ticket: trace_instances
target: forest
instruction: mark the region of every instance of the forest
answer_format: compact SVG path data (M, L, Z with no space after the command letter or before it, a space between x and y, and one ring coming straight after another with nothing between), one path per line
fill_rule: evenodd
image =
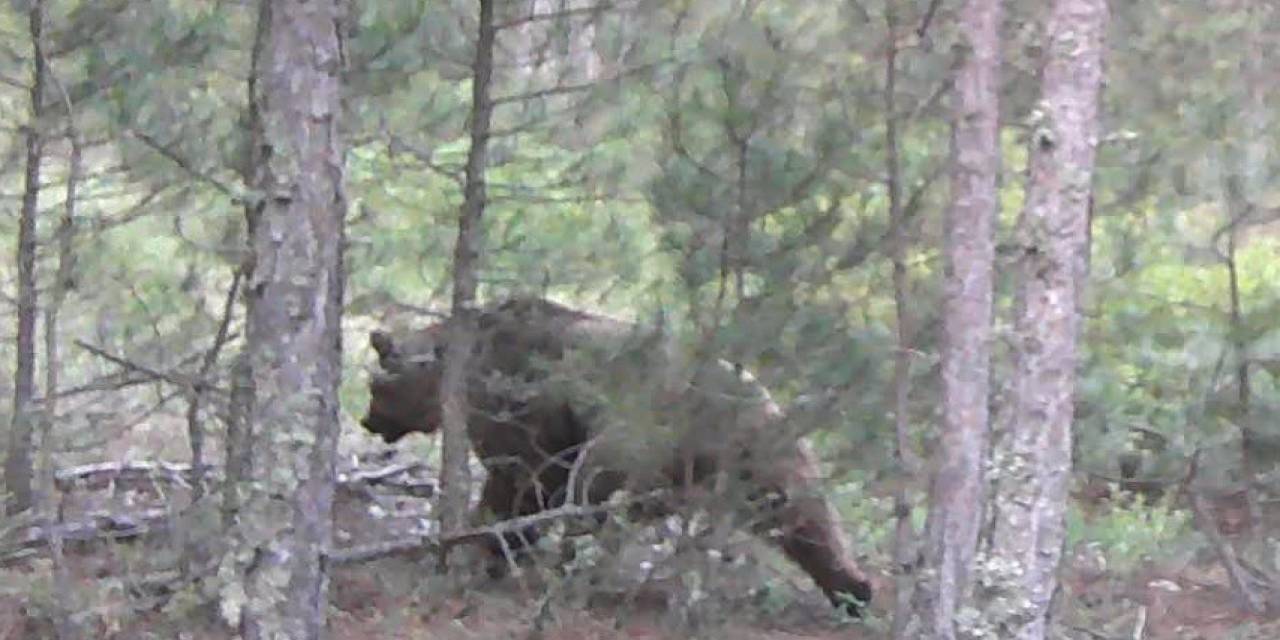
M0 638L233 640L474 639L1260 640L1280 637L1280 193L1273 185L1280 168L1280 6L1266 0L101 0L15 0L0 7L0 478Z

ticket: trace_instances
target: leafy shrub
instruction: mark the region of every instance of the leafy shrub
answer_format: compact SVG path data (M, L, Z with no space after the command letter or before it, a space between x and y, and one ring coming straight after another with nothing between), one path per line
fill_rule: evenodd
M1068 547L1084 544L1092 545L1105 559L1107 567L1114 571L1131 570L1144 561L1159 558L1167 558L1193 546L1195 535L1190 511L1174 507L1168 497L1153 504L1145 505L1139 502L1114 504L1105 510L1093 515L1087 515L1074 502L1067 514Z

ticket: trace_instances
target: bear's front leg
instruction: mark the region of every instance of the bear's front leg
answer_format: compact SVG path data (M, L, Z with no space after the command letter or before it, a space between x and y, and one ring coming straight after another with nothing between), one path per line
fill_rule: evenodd
M873 589L872 582L855 561L844 531L830 502L820 493L816 461L808 445L801 440L793 450L771 462L769 467L756 474L757 495L764 497L761 517L754 528L757 534L769 534L770 541L780 547L786 556L804 570L835 606L855 617L860 617L862 608L871 601Z
M526 491L521 491L520 485L512 474L499 469L490 471L481 493L480 512L495 522L500 522L514 518L539 512L542 508L538 501ZM487 554L486 570L489 576L495 579L503 577L509 572L512 564L527 559L529 550L536 542L541 533L536 526L531 525L502 533L500 539L496 536L488 537L483 544Z

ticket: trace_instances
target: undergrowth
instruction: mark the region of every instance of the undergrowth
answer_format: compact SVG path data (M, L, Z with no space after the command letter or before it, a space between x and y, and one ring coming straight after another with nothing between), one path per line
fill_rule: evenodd
M1189 510L1176 508L1168 497L1150 504L1144 504L1139 500L1118 500L1096 513L1087 514L1078 503L1072 502L1067 513L1067 543L1069 549L1086 544L1104 559L1108 570L1118 573L1132 571L1143 563L1156 559L1167 559L1193 551L1201 542L1193 527L1193 516Z

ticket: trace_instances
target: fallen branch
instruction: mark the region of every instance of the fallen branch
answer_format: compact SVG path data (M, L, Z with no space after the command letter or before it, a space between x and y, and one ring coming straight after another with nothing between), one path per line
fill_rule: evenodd
M325 555L331 565L340 565L364 562L400 555L414 555L426 552L438 553L458 545L476 543L489 538L503 539L503 534L518 532L527 527L561 520L605 514L638 505L666 495L666 491L656 491L629 499L598 505L584 505L572 504L524 516L504 520L487 526L471 528L445 535L418 535L396 540L342 549L331 550Z
M55 483L58 489L65 492L75 489L90 488L101 488L110 483L161 481L188 487L193 477L192 465L162 461L120 461L116 462L100 462L59 470L55 475ZM435 494L436 484L435 479L418 477L414 475L429 468L423 462L394 464L371 469L352 469L338 473L337 480L340 487L370 486L387 487L397 492L419 497L430 497ZM216 479L220 471L212 465L202 465L201 470L205 477Z
M438 486L434 478L417 478L414 474L428 469L426 464L419 462L399 463L376 469L356 469L338 474L338 482L340 486L352 486L359 485L389 487L403 493L424 498L434 496Z
M131 514L99 512L89 513L85 519L48 526L35 525L26 527L19 531L16 540L0 553L0 566L7 566L27 558L35 551L46 546L52 535L59 537L63 542L81 542L95 540L110 540L127 539L167 529L171 513L165 508L154 508Z
M59 490L64 492L79 488L100 488L112 482L135 482L160 480L186 486L192 477L192 469L190 465L163 461L123 461L121 462L99 462L60 470L55 473L55 484ZM203 469L206 474L215 471L210 465L204 465Z
M27 524L11 528L4 534L4 547L0 551L0 566L9 566L38 554L55 537L65 541L81 542L93 540L124 540L167 530L171 513L166 508L152 508L133 513L92 512L81 518L55 525L43 524ZM58 471L55 475L55 486L62 492L85 488L98 489L116 483L136 483L161 482L188 487L193 476L191 465L161 461L99 462ZM414 473L427 468L423 463L405 463L370 469L355 469L338 474L338 487L358 492L376 486L419 497L429 497L435 493L435 480L413 477ZM205 464L204 478L216 477L217 469Z
M650 503L666 496L668 492L660 490L600 505L572 504L446 535L420 535L391 541L329 551L326 555L328 562L337 565L365 562L391 556L440 551L457 545L472 543L554 521L599 515ZM15 529L16 537L0 554L0 566L7 566L30 557L46 544L52 533L66 541L119 540L167 530L171 515L168 509L154 508L135 513L121 514L94 512L79 520L51 526L30 525ZM191 465L161 461L99 462L62 470L55 473L55 485L62 491L85 486L99 487L112 482L129 481L159 481L187 485L192 475ZM387 487L415 495L432 495L435 491L435 480L415 478L413 474L428 468L422 463L398 463L374 469L355 469L338 473L338 486L348 488ZM206 474L216 473L216 469L208 468Z

